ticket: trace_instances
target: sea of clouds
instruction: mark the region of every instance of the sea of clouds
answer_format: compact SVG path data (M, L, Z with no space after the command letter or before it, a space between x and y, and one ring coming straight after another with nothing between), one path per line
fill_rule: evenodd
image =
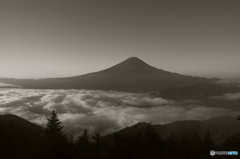
M234 116L239 115L240 112L230 110L230 109L206 107L195 101L178 102L161 98L155 98L143 93L128 93L111 91L89 90L48 90L26 89L0 89L0 114L14 114L39 125L44 126L46 125L47 119L50 115L52 110L56 110L61 121L64 127L64 131L69 135L75 137L79 136L84 128L88 128L91 133L98 132L103 135L117 131L128 126L131 126L139 122L150 122L154 124L164 124L179 120L205 120L214 117L227 115Z

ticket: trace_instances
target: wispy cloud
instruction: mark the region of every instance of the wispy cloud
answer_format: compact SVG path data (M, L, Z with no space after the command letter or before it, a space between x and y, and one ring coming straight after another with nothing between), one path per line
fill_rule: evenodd
M240 79L223 79L219 80L216 82L217 84L230 85L235 85L240 86Z
M0 82L0 87L16 87L14 88L18 87L22 87L21 86L9 84Z
M201 120L223 115L236 115L239 113L221 108L210 108L198 105L193 102L177 103L173 101L160 98L154 98L150 97L145 94L128 93L109 91L77 90L41 90L19 89L4 89L0 91L0 114L10 113L15 114L40 125L45 125L50 114L53 109L57 111L60 119L63 123L65 131L69 134L76 137L82 132L83 128L87 128L92 132L100 132L104 134L110 133L131 125L135 124L140 121L151 122L155 124L162 124L172 122L178 120L187 120L194 119Z
M216 99L231 101L238 100L240 99L240 93L228 93L221 96L217 96L211 98Z

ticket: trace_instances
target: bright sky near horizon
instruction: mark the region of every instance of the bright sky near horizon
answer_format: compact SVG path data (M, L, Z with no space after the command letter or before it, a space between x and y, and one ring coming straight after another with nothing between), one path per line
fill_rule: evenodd
M240 0L234 0L160 0L80 0L0 0L0 76L6 77L23 78L30 77L35 78L62 77L73 76L98 71L112 66L130 57L134 56L139 58L152 66L172 72L189 75L197 76L227 78L240 78L239 72L240 68Z

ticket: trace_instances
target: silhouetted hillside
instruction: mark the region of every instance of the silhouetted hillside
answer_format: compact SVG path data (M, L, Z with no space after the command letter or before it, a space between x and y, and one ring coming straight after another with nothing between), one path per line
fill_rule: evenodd
M161 158L168 159L184 159L188 158L203 159L211 157L209 154L210 150L237 150L240 145L240 121L235 118L226 116L214 118L202 121L191 120L185 121L178 121L163 125L153 125L142 122L126 128L115 133L103 137L97 133L90 135L87 129L75 140L66 137L60 120L59 120L56 112L52 110L52 114L48 121L47 125L39 136L40 127L14 115L0 115L0 154L2 159L50 159L54 158L63 159L76 159L80 158L89 159L113 159L111 158L120 159L124 158L127 159L157 159ZM231 156L235 158L239 156Z
M235 118L228 116L221 116L223 117L218 117L207 120L202 121L192 120L188 120L178 121L171 123L163 125L153 125L157 132L162 138L162 139L166 139L172 136L173 134L176 138L181 139L188 138L190 139L196 137L194 136L199 136L202 140L208 131L211 133L213 140L216 144L220 144L229 137L234 134L239 133L240 133L240 121ZM148 124L146 123L139 123L137 124L127 128L125 128L117 132L116 133L116 134L125 135L134 135L142 131L146 128ZM107 142L111 141L113 137L113 134L109 134L104 137L103 140Z
M0 115L0 158L6 159L23 158L28 158L27 156L34 152L37 147L39 147L39 144L41 140L41 133L43 132L41 127L19 117L14 115L8 114L6 115Z
M15 115L10 114L6 114L4 115L0 115L0 125L2 129L7 132L16 132L23 133L27 135L39 135L39 132L40 134L42 128L41 127L26 120Z

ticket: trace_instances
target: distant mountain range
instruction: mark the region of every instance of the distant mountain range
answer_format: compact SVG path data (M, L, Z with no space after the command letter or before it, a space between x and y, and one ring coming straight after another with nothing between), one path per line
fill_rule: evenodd
M162 139L166 139L171 136L173 135L178 139L184 139L182 138L190 139L196 136L199 136L202 140L208 131L210 132L214 142L217 144L220 144L226 139L232 135L238 133L240 133L240 121L235 118L228 116L221 116L223 117L218 117L207 120L202 121L194 120L189 120L177 121L172 123L161 125L153 125L157 132L162 138ZM148 123L141 122L137 124L130 127L125 128L117 132L116 133L116 134L125 135L134 135L142 131L147 127ZM107 142L111 141L113 137L113 133L105 136L103 140Z
M240 97L235 99L230 100L226 100L224 99L224 95L228 95L233 96L240 95L240 87L236 86L229 85L209 84L193 84L195 85L184 87L171 88L161 91L153 92L149 94L153 97L160 97L166 99L178 101L190 101L198 103L202 105L213 107L221 107L229 109L239 110L240 109L239 104L240 106Z
M190 86L186 87L182 87L174 88L167 89L163 91L152 93L152 95L157 95L155 96L161 97L166 99L179 100L207 100L215 96L220 96L227 93L239 93L240 91L240 87L225 85L227 86L216 84L197 84Z
M179 87L188 86L199 83L213 83L218 79L209 79L205 78L182 75L175 73L168 72L154 67L149 65L136 57L132 57L114 66L107 69L101 71L78 76L62 78L34 79L18 79L4 78L0 79L0 82L15 85L21 86L24 88L47 89L80 89L103 90L111 90L122 91L137 92L142 91L144 92L161 91L166 89Z

